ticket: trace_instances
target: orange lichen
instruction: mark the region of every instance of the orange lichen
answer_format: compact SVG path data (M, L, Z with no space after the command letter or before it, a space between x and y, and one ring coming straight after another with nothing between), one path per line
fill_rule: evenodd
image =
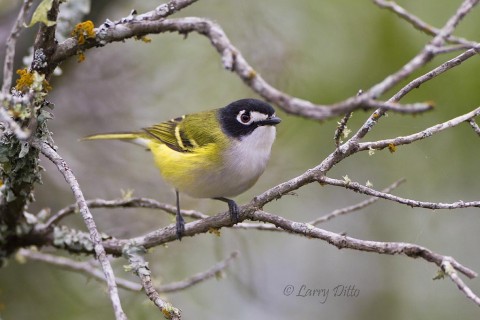
M88 20L77 24L71 34L71 35L77 39L77 43L81 45L85 43L87 39L91 39L95 38L95 36L94 25L92 21Z
M373 119L375 120L379 118L380 116L381 115L377 112L374 112L372 116Z
M247 78L250 80L253 80L257 75L256 71L254 69L250 69L248 72Z
M140 40L146 43L151 43L152 40L150 40L152 39L146 36L137 36L136 35L135 40Z
M79 51L77 54L77 62L79 63L83 62L86 58L84 53L83 51Z
M210 229L209 227L208 233L210 233L216 235L218 237L220 237L221 233L220 234L220 229L211 227Z
M397 148L393 143L389 143L388 146L388 148L391 153L394 153L397 149Z
M29 72L26 67L22 69L17 69L16 74L20 77L16 80L16 84L15 89L22 92L28 91L28 90L33 83L33 73Z
M19 75L19 77L16 81L15 89L21 92L24 92L28 91L33 84L34 82L34 73L25 68L22 69L18 69L15 73ZM50 85L47 80L43 80L43 84L42 82L44 92L45 91L48 91L52 89Z

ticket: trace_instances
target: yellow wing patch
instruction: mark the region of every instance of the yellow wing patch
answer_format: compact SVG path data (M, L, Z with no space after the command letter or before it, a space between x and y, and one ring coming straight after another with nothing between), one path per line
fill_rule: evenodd
M143 129L151 136L157 139L173 150L180 152L190 152L194 150L198 145L194 139L187 136L182 124L186 116L182 116L159 124L154 125L150 127Z

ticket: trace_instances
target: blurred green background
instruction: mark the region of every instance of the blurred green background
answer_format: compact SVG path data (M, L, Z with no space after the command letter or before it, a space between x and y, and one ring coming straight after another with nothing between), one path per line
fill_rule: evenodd
M187 238L153 250L147 257L158 284L177 281L208 268L234 251L240 251L240 256L219 280L210 280L187 290L164 296L182 310L185 319L404 319L471 319L478 316L478 307L464 296L449 279L433 281L438 268L419 259L340 250L324 242L281 233L221 229L221 238L210 234ZM191 33L186 40L177 34L151 35L152 43L130 40L86 52L86 60L79 65L74 59L62 65L63 75L52 80L53 90L49 98L56 105L50 126L60 153L73 169L87 198L111 199L121 196L123 190L133 189L135 196L150 197L170 203L174 202L174 191L162 182L149 153L129 144L118 142L79 143L79 138L92 133L136 129L186 113L222 106L236 99L257 96L234 74L223 69L218 55L207 39ZM175 15L205 17L220 23L233 43L256 70L273 85L289 94L323 104L339 101L373 85L402 66L422 48L429 38L394 15L377 7L370 1L285 0L243 1L202 0ZM466 124L411 145L400 147L394 155L386 151L352 156L335 167L329 175L336 178L348 175L350 179L364 183L369 179L378 190L405 176L407 182L393 192L401 196L427 201L479 200L478 159L480 152L478 135ZM325 229L368 240L412 242L452 257L480 272L479 241L479 210L435 211L415 209L384 200L366 209L321 225ZM13 261L0 272L0 314L3 319L114 319L105 286L81 276L37 262L22 264ZM469 111L479 105L480 97L479 59L474 57L455 69L423 85L405 98L404 102L434 100L437 106L433 112L414 117L389 114L367 137L368 141L409 134ZM269 167L258 183L250 190L236 199L245 204L255 195L316 165L334 150L333 135L338 118L320 123L290 116L278 111L282 119ZM265 210L296 221L309 221L330 211L364 200L364 196L338 188L314 184L300 189L295 196L287 196L266 206ZM122 238L136 236L172 223L172 218L159 211L134 209L92 210L101 231ZM44 184L36 189L36 202L29 208L32 213L48 206L54 212L74 202L71 192L58 172L47 160L42 160ZM432 25L441 27L462 2L447 0L411 0L398 3ZM126 16L133 7L141 13L153 9L159 1L96 1L90 17L98 26L107 18L114 20ZM157 319L162 316L143 293L121 291L123 306L130 319ZM0 43L4 42L15 17L17 4L1 0ZM456 34L478 41L480 12L476 9L462 22ZM181 206L212 214L226 210L223 204L215 201L184 198ZM311 289L330 289L329 299L322 305L320 297L296 297L302 284ZM332 289L338 285L354 286L360 291L358 297L333 297ZM23 34L17 48L19 58L25 54L34 34L30 29ZM369 115L364 112L355 112L349 126L354 132ZM123 271L124 260L115 261L116 275L136 281L135 277ZM418 72L422 74L455 55L443 55ZM84 230L80 217L70 217L62 223ZM465 281L476 293L480 293L479 279ZM287 284L296 288L291 296L283 295Z

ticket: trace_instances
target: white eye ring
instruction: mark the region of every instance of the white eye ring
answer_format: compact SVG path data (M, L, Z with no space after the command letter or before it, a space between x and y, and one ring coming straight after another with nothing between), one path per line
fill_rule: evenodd
M241 110L237 116L237 121L241 123L242 124L246 125L250 125L253 121L254 120L248 112L247 114L245 110L242 110L242 112Z

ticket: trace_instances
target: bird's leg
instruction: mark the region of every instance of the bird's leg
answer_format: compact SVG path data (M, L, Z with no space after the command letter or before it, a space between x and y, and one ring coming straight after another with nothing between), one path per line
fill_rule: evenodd
M177 207L176 218L176 233L178 240L182 240L181 239L184 234L185 228L185 223L180 211L180 207L179 194L178 190L175 190L176 194L176 203Z
M239 222L239 208L235 201L232 200L227 198L222 197L218 197L213 199L218 200L219 200L228 204L230 216L233 223L235 223L235 224Z

